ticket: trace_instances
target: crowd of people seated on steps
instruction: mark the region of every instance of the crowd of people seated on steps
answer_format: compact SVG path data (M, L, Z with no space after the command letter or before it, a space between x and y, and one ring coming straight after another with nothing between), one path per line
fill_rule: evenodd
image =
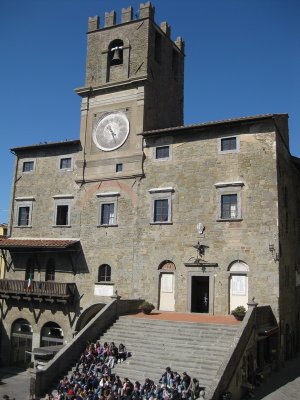
M102 346L99 341L87 345L70 377L66 376L60 381L55 392L46 396L46 400L156 400L193 400L198 397L201 389L198 380L192 379L185 371L181 376L176 372L167 367L157 385L147 377L143 383L137 381L133 383L127 377L122 381L112 370L116 364L125 360L130 354L122 343L117 347L112 341L109 345L106 341Z

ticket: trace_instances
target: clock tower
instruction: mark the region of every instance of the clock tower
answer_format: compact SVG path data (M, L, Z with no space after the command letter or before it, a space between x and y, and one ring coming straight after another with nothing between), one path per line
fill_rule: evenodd
M122 8L121 23L117 24L115 11L106 13L104 26L100 28L100 20L98 16L90 18L88 22L87 45L86 78L84 87L77 88L76 92L82 97L80 138L82 146L82 154L77 163L77 182L86 182L142 176L142 163L143 157L141 132L156 129L183 125L183 90L184 44L180 36L175 42L170 39L170 27L165 21L158 26L154 21L154 8L150 2L140 5L139 18L133 18L133 7Z

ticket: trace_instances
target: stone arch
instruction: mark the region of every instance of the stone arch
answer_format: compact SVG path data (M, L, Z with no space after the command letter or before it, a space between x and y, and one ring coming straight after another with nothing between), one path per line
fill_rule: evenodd
M233 272L249 272L249 268L247 264L243 261L239 260L234 260L236 261L231 262L228 267L228 271Z
M176 270L176 266L175 265L172 261L166 260L162 262L161 262L158 267L158 270L165 271L170 271L174 272Z
M40 334L40 343L41 347L57 345L62 345L64 342L64 333L60 325L55 322L51 321L49 321L44 324L41 329Z
M11 360L12 364L24 365L29 363L31 359L31 355L32 354L28 353L32 351L32 338L33 330L31 324L26 319L22 318L18 318L12 323L11 330Z
M97 303L84 310L78 319L75 328L75 332L78 332L83 329L92 318L106 305L103 303Z
M229 310L230 312L239 306L244 306L247 310L248 296L248 277L249 267L244 261L240 260L235 260L228 265L229 276Z

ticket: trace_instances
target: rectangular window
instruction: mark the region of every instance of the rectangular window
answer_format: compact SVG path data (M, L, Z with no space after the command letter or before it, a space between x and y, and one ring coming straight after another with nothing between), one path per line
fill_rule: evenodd
M156 147L155 152L155 158L158 159L165 159L169 158L170 152L169 150L169 146L158 146L160 147Z
M34 170L34 161L27 161L23 162L23 172L30 172Z
M61 169L66 169L70 170L72 166L72 158L68 157L69 158L61 158L60 161L60 169L63 170Z
M21 206L19 207L18 218L18 226L29 226L30 216L30 207L28 206Z
M230 137L226 138L222 138L221 141L221 151L230 151L237 150L237 138L235 137Z
M168 199L156 199L158 200L154 200L154 222L168 222L169 212L168 214L169 208Z
M223 194L225 195L221 195L221 219L237 219L238 217L238 199L237 194Z
M116 172L120 172L123 171L123 164L121 163L117 164L116 165Z
M113 203L105 203L101 205L101 225L114 225L115 223L115 204Z
M56 225L62 226L67 225L69 225L69 206L67 205L57 205L56 208Z

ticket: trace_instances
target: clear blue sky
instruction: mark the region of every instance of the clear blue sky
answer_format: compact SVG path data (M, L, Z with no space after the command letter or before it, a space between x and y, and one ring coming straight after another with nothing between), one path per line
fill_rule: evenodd
M186 42L185 87L185 124L267 113L290 113L290 148L293 155L300 156L300 0L153 0L156 10L156 23L167 20L172 29L172 37L182 36ZM1 73L0 120L1 133L0 222L8 222L8 212L13 172L14 158L8 149L13 147L71 139L79 139L80 99L72 90L84 84L87 22L89 16L99 15L103 27L104 13L113 9L117 11L119 21L121 8L131 5L138 11L140 0L0 0L0 69Z

